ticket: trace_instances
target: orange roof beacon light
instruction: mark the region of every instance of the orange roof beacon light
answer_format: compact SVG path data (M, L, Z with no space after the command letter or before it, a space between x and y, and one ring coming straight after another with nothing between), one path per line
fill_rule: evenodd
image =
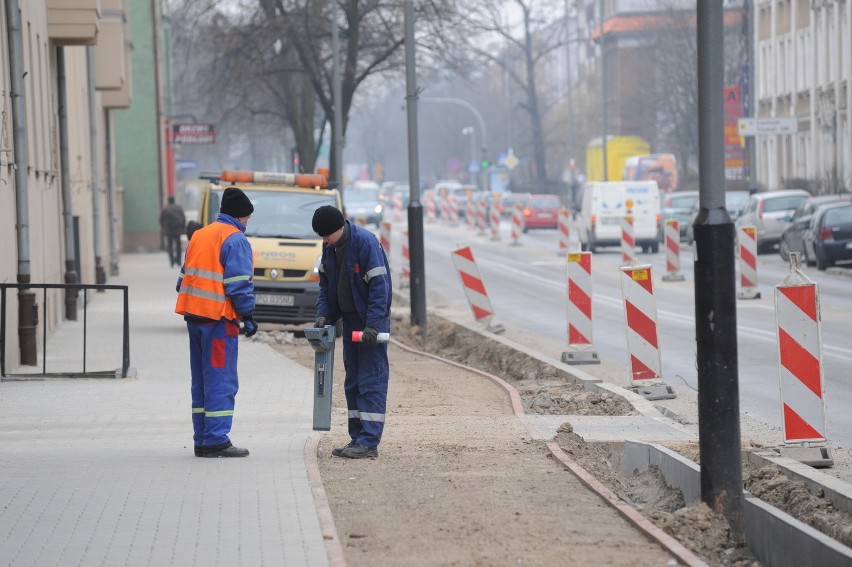
M232 183L253 183L286 184L306 187L325 188L328 184L328 170L324 168L319 168L316 174L305 174L236 170L227 170L222 172L220 176L220 180Z

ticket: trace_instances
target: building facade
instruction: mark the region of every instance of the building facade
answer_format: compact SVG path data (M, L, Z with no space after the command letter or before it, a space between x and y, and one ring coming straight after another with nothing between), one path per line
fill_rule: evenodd
M107 273L117 273L122 225L121 195L114 181L114 137L111 112L131 106L130 51L125 0L0 0L0 197L0 283L106 283ZM81 297L59 289L39 292L10 288L6 293L5 334L6 371L23 364L36 365L43 331L51 332L62 319L75 319Z
M806 188L816 193L849 192L852 188L852 84L852 6L846 0L755 0L753 4L757 117L795 117L798 127L797 133L757 137L756 142L757 184L767 189L794 187Z

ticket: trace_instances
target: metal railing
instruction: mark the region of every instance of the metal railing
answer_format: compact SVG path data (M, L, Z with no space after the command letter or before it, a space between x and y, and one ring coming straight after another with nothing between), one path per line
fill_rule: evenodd
M121 290L123 294L123 326L121 378L126 378L130 366L129 343L129 305L128 286L100 284L38 284L34 283L18 284L0 283L0 377L4 378L8 376L23 377L69 377L73 378L84 377L119 377L119 369L111 370L87 371L87 343L88 327L87 323L88 305L88 290L104 291L109 290ZM47 372L47 325L42 323L42 372L7 375L6 369L6 292L8 288L17 289L41 289L43 293L42 304L46 310L48 289L60 289L67 290L72 289L83 290L83 343L82 372L71 371Z

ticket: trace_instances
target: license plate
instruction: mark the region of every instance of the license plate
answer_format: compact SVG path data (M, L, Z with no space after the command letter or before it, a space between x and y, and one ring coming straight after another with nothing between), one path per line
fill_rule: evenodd
M255 294L256 304L270 305L293 306L294 304L294 296L290 295L274 294L259 293Z
M538 218L553 218L554 215L551 213L538 213Z
M603 225L618 225L620 224L622 219L619 217L605 217L601 219Z

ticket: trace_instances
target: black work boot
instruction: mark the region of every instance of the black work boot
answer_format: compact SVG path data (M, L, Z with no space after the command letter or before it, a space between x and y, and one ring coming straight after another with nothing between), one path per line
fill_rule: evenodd
M340 452L342 457L354 459L369 458L374 458L378 457L378 453L377 448L368 448L359 444L355 444L354 446L345 448Z
M223 446L202 447L202 457L209 458L220 458L241 457L245 457L249 455L249 451L246 449L233 446L230 442Z
M344 450L351 448L356 446L357 444L355 440L351 440L348 444L343 447L334 448L331 452L332 456L339 457L343 456L342 454Z

